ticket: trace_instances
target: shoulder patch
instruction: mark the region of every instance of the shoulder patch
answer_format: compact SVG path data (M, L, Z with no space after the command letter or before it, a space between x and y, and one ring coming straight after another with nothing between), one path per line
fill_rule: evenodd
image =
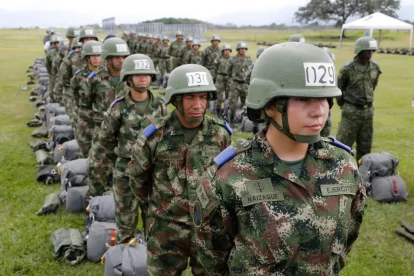
M125 98L124 96L117 98L110 104L110 108L112 108L119 102Z
M221 153L214 158L214 162L216 163L218 167L220 167L227 162L237 155L237 153L233 148L232 146L228 146L228 147L221 152Z
M79 69L75 72L75 75L77 75L83 70Z
M353 153L352 148L342 143L334 138L335 137L329 136L327 140L328 140L329 143L346 151L352 155L353 155Z
M226 122L225 121L225 126L224 126L226 130L227 130L230 135L234 134L233 133L233 131L229 124Z
M90 73L88 77L88 79L92 79L96 74L94 70L93 72Z
M150 124L150 125L146 127L143 131L143 135L147 138L151 137L155 132L157 129L157 128L154 124Z
M371 60L372 63L376 65L377 65L377 62L373 60Z
M351 60L350 62L349 60L346 64L345 62L345 66L348 66L352 64Z
M72 57L72 54L76 51L72 50L68 53L70 57L71 55Z

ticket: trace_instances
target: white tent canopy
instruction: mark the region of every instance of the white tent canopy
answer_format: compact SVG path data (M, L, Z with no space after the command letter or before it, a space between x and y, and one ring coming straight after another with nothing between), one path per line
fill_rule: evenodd
M372 14L359 19L352 22L347 23L343 25L340 38L340 47L341 47L343 35L345 29L365 29L370 30L370 36L372 37L374 29L380 30L405 30L410 31L410 37L409 46L412 50L413 26L413 25L378 12Z

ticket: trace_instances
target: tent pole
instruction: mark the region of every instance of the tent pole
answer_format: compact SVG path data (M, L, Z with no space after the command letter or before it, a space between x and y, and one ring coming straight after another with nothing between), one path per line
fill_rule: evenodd
M380 46L381 39L382 33L382 29L380 29L379 32L378 45L378 49Z
M342 27L340 38L339 49L341 49L342 42L344 29Z
M410 32L410 40L409 44L410 52L412 50L412 46L413 32L413 27Z

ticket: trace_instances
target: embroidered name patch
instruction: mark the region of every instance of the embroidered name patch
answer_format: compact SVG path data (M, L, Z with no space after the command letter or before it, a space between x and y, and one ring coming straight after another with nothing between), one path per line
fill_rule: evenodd
M181 154L162 154L158 156L158 159L161 161L179 161L184 160L184 156Z
M201 204L202 208L205 208L209 202L210 201L205 190L203 185L201 184L197 187L196 194L197 192L197 197L199 201Z
M334 184L328 185L330 184L326 185L321 185L321 192L323 196L327 196L340 195L344 194L355 195L357 190L357 186L353 184Z
M262 202L275 201L280 201L284 200L283 193L274 190L270 177L265 179L256 180L252 181L249 181L245 183L247 190L245 194L241 196L243 207L247 206Z

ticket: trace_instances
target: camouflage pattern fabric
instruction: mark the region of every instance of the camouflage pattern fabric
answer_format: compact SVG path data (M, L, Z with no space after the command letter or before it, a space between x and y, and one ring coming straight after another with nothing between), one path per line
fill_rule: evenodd
M147 46L147 42L146 38L145 41L143 38L143 40L139 42L138 47L138 53L143 54L147 53L146 52Z
M73 100L73 96L70 85L70 81L76 71L82 68L87 65L84 59L83 60L79 54L80 53L72 52L72 54L64 58L61 67L60 71L62 76L63 94L63 100L64 104L67 114L72 114Z
M137 38L133 37L131 37L127 39L127 43L128 47L132 52L133 50L131 49L134 49L135 44L137 40Z
M231 80L230 89L229 107L230 109L230 117L234 119L238 98L240 97L241 103L243 107L245 104L246 97L249 84L247 82L247 76L251 73L252 67L252 61L251 57L247 56L240 56L236 55L236 56L230 58L228 74Z
M57 55L58 54L55 49L51 49L48 53L45 60L45 64L47 71L49 75L49 89L48 87L49 92L53 91L55 80L56 75L55 72L52 71L52 64L54 59ZM53 98L53 94L52 92L52 96Z
M161 47L159 50L159 70L161 75L161 79L163 79L165 74L165 73L169 73L172 71L170 57L168 53L169 51L169 47L167 46L161 45Z
M152 53L152 59L154 64L154 68L156 69L158 68L160 56L162 44L158 44L158 46L155 42L152 47L153 48Z
M62 62L64 57L66 56L69 51L69 47L63 47L58 53L53 60L52 65L52 69L51 69L54 76L54 83L50 84L49 93L50 91L50 97L52 101L58 103L62 102L62 98L61 100L55 93L55 87L60 86L61 84L61 79L59 73L60 66Z
M147 226L147 239L148 256L147 267L149 275L180 275L186 269L189 257L193 275L205 275L204 271L196 259L194 230L192 222L192 212L196 198L196 188L207 167L211 164L213 157L231 143L231 138L224 126L224 122L205 116L200 130L191 141L186 141L184 137L184 131L174 110L173 114L164 119L154 120L158 130L147 141L142 133L138 137L138 141L133 147L132 152L133 160L130 164L131 180L131 188L135 195L145 201L148 197L149 203Z
M208 275L338 275L345 264L345 258L358 236L364 213L365 193L355 160L345 151L331 144L325 139L310 146L303 162L300 178L282 161L275 155L265 136L267 129L255 135L252 142L245 141L237 145L234 149L237 155L217 170L217 164L211 167L198 188L194 216L198 257Z
M148 42L146 53L146 55L150 57L152 60L153 55L155 42L151 43Z
M379 76L382 73L379 67L375 62L371 61L366 68L362 68L358 63L357 58L352 62L348 62L340 71L338 78L338 86L342 92L342 96L337 98L337 103L342 109L342 114L338 129L337 139L343 143L351 147L356 140L357 150L356 157L358 161L362 156L371 152L373 136L373 121L374 109L372 105L374 98L374 91L378 83Z
M220 109L223 102L223 97L225 97L225 99L229 99L230 86L230 82L228 74L230 62L230 57L218 56L214 62L214 66L213 75L212 75L216 81L215 83L217 90L217 99L215 103L215 105L216 109Z
M168 55L172 57L172 70L173 70L180 65L181 61L179 55L180 49L182 49L185 45L184 41L178 42L179 41L175 41L171 43L169 47Z
M183 46L180 51L178 56L180 60L179 65L179 66L184 64L188 64L188 61L190 57L192 50L192 48L191 47Z
M209 46L204 49L204 60L202 65L208 69L212 75L214 77L215 77L214 74L215 65L214 63L217 58L222 55L221 54L220 47L215 47Z
M131 159L130 151L133 143L135 142L137 133L153 122L155 118L167 115L168 109L162 100L156 97L150 92L148 94L149 100L147 108L141 111L131 98L131 92L128 92L125 97L117 98L106 113L96 142L89 156L93 165L91 169L95 175L105 174L112 169L112 164L116 164L113 171L113 187L115 203L115 214L117 229L117 243L126 243L133 237L138 221L138 211L139 201L137 197L133 194L129 184L130 180L128 168L127 166ZM95 190L100 191L104 191L106 182L99 183L94 183ZM147 202L142 202L142 216L144 222L147 206ZM95 196L99 194L92 194Z
M204 55L204 53L203 52L198 50L197 52L196 52L192 50L189 55L187 62L187 64L194 64L203 65Z

